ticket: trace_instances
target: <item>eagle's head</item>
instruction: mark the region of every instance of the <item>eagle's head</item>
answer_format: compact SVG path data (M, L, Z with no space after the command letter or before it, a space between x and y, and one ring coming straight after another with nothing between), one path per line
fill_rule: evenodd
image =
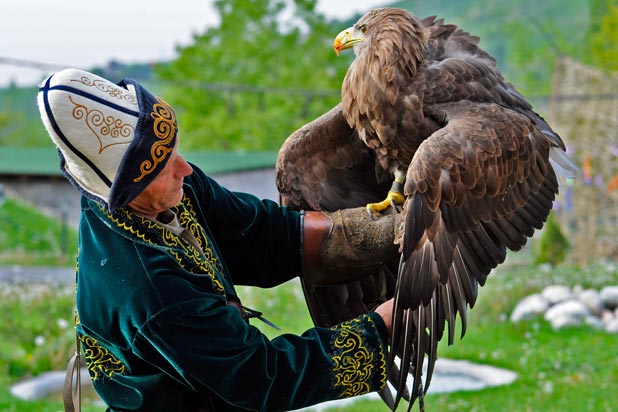
M409 76L415 76L418 65L422 62L429 35L420 19L407 11L399 8L386 7L371 10L359 19L355 25L339 33L334 42L335 52L352 48L358 61L369 60L361 64L371 64L371 60L378 59L378 63L384 72L391 72L397 68Z

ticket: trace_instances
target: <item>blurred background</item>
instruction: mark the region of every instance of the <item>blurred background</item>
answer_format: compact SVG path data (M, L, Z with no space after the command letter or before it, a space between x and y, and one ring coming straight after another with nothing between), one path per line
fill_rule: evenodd
M141 0L104 2L23 0L4 2L0 16L0 236L0 368L0 411L61 411L57 393L25 397L10 390L18 383L64 367L72 352L74 271L79 213L77 194L59 173L56 152L41 123L36 103L37 84L50 74L70 66L92 71L115 82L131 76L165 99L177 110L184 155L230 188L277 200L273 170L278 148L289 134L339 103L340 85L354 54L334 55L332 45L335 35L373 7L388 5L404 8L421 17L436 15L481 38L479 45L495 57L499 68L566 142L570 154L581 167L581 177L565 181L548 224L521 253L511 256L489 279L475 308L470 311L471 325L464 339L441 349L440 355L501 366L520 375L511 386L427 397L427 410L492 410L607 411L615 409L618 369L617 330L581 318L565 327L557 327L539 314L513 323L511 316L519 301L555 286L567 288L569 300L585 291L594 291L605 300L596 318L616 319L618 311L609 298L618 281L618 0L547 1L465 0L421 1L233 0L160 2ZM311 325L298 284L289 284L271 291L244 291L255 307L264 309L287 332L299 333ZM347 411L385 410L379 401L368 399L340 408ZM87 410L103 410L93 394L88 395Z

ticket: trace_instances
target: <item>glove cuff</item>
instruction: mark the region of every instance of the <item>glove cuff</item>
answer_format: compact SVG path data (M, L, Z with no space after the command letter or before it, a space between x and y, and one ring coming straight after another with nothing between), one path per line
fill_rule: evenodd
M369 217L365 208L339 210L331 213L325 212L305 212L303 227L303 257L304 265L303 276L319 284L333 284L361 278L372 273L381 265L387 262L396 262L398 258L397 247L394 243L396 224L399 220L399 215L381 215L374 219Z

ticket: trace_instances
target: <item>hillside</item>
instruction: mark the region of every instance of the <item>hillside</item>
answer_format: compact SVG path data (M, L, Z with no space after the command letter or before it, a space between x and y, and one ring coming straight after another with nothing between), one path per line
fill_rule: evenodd
M436 15L481 38L480 45L495 57L506 78L517 86L520 91L530 98L547 96L551 91L550 87L555 58L561 55L567 55L581 60L589 21L589 8L588 1L572 1L552 0L540 1L534 0L506 1L484 0L443 0L439 2L429 2L418 0L404 0L394 3L395 6L404 8L421 17Z

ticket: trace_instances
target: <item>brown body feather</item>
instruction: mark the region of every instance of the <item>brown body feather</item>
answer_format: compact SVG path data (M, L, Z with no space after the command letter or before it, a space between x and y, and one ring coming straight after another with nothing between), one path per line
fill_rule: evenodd
M364 283L354 282L329 289L304 282L308 304L317 323L326 326L356 315L391 296L396 297L391 350L391 367L395 354L402 358L400 374L393 377L397 393L396 404L402 396L407 397L405 385L407 372L414 374L410 404L427 389L436 358L437 343L446 330L450 344L454 339L454 323L458 313L462 322L462 337L466 329L466 308L475 305L479 285L483 285L491 270L504 261L507 249L519 250L547 218L558 190L558 180L549 158L557 156L564 168L574 173L574 167L564 155L564 142L500 73L493 58L478 47L478 38L432 17L422 20L402 9L384 8L370 11L355 24L355 29L363 29L364 41L354 46L355 57L342 84L342 104L291 135L281 149L277 165L277 182L283 203L291 207L333 210L339 208L360 206L383 198L389 187L384 185L383 173L406 173L404 223L398 240L401 245L401 259L394 286L389 268ZM325 311L325 301L344 303L349 308L355 305L350 296L365 298L361 309L343 311L332 305ZM424 356L428 354L428 375L422 390L421 373Z

